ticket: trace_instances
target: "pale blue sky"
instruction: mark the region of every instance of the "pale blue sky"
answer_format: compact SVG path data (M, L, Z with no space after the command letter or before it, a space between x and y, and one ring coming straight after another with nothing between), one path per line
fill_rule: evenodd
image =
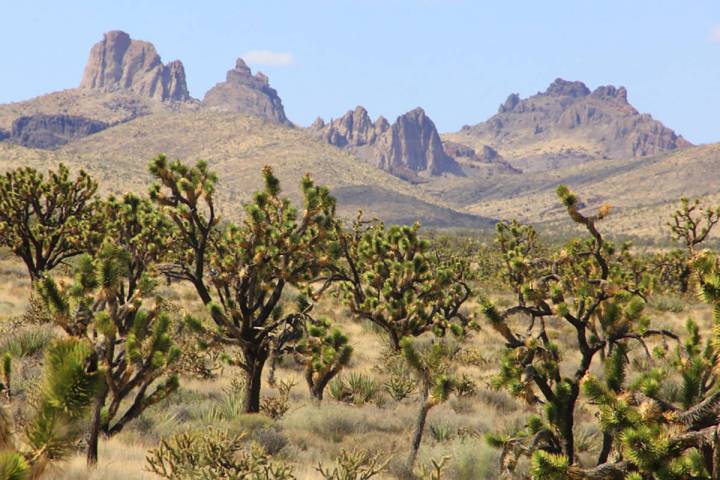
M165 62L179 57L185 65L191 95L201 98L206 90L222 79L237 57L250 52L251 67L264 71L282 97L289 118L304 126L317 116L336 117L358 104L366 106L373 117L381 114L389 118L422 105L443 132L487 119L510 92L519 92L523 97L544 89L556 77L585 81L591 89L603 84L625 85L632 103L696 143L720 141L720 0L562 0L485 1L455 0L276 1L94 0L0 0L0 102L14 101L78 85L90 46L101 39L103 31L125 29L133 38L152 41Z

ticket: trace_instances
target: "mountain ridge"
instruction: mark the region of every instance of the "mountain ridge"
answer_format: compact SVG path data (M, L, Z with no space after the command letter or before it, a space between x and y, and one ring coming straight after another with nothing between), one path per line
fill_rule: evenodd
M500 106L497 113L485 121L474 125L466 125L460 131L443 135L444 139L471 146L488 145L498 151L511 165L524 171L539 171L571 166L592 160L612 158L636 158L689 147L691 143L647 114L641 114L628 101L626 88L609 85L601 86L592 91L581 81L568 81L558 78L544 91L523 99L516 93L510 95Z
M190 163L205 158L220 174L224 184L219 193L228 202L228 215L238 215L241 203L260 185L259 170L266 164L274 166L289 196L299 200L298 179L307 171L337 195L343 216L354 217L358 209L389 222L410 223L418 220L435 227L487 228L497 219L517 218L532 223L555 225L563 215L553 191L560 182L577 189L590 210L607 201L617 206L611 223L615 232L658 232L660 213L682 194L720 200L720 190L706 173L720 165L720 144L695 147L666 126L630 105L625 87L601 86L591 91L583 82L558 79L545 90L527 98L511 93L489 120L441 136L427 113L420 107L401 115L392 124L380 115L374 121L361 105L328 123L319 118L308 128L297 128L286 116L280 96L262 72L253 73L242 59L200 100L190 97L178 66L163 63L151 43L131 39L122 32L110 32L92 48L84 78L78 87L0 106L0 170L29 165L43 170L61 161L96 174L105 192L144 191L149 181L146 162L161 152Z

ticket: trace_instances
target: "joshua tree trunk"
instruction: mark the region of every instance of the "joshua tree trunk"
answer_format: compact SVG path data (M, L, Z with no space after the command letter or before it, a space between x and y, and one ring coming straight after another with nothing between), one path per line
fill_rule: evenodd
M266 354L252 352L245 352L245 359L247 366L246 375L247 381L244 402L244 409L245 413L258 413L260 410L260 396L262 377L262 372L267 356Z
M600 465L607 462L612 447L613 439L609 433L605 432L603 434L603 442L601 451L598 459L597 464Z
M568 459L570 464L574 463L574 435L573 431L574 421L574 412L577 395L574 394L572 398L568 400L568 405L564 406L564 412L562 421L562 425L560 425L560 431L562 438L563 452Z
M102 410L105 404L107 393L106 385L103 383L98 389L93 408L90 429L88 438L87 455L86 461L88 467L93 468L96 466L98 459L98 447L99 437L101 430L102 414Z
M420 407L413 436L411 447L411 451L408 460L407 468L409 472L412 472L417 456L421 442L427 418L431 405L428 400L429 394L429 385L424 381L420 398Z

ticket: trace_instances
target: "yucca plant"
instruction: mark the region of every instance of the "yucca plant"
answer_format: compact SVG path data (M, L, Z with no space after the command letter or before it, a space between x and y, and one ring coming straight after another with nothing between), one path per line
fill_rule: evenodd
M4 409L0 409L0 480L25 480L39 478L45 471L49 463L62 459L74 450L83 433L83 420L100 384L103 372L98 370L94 352L88 342L71 339L55 340L46 348L42 382L33 415L25 426L22 441L15 443L12 422Z
M53 316L54 322L70 336L91 342L96 353L99 366L104 372L105 381L96 398L88 444L88 462L91 466L97 462L97 445L99 435L114 436L146 409L167 397L178 388L178 380L171 368L181 352L171 338L173 320L165 310L163 299L155 296L154 265L166 241L167 225L148 200L143 200L130 194L119 200L111 199L106 205L109 221L107 227L108 237L96 256L84 255L79 258L75 270L73 283L67 286L51 277L45 277L38 284L38 290Z
M714 371L718 368L718 351L713 337L703 345L697 325L691 319L686 323L687 336L685 342L678 344L674 353L663 347L656 349L656 360L660 366L641 372L631 383L625 380L628 365L627 352L623 351L611 358L603 379L589 375L583 380L582 391L598 409L598 417L604 433L613 439L618 459L601 464L591 469L568 466L566 457L556 457L557 464L564 462L565 471L577 478L595 478L590 476L602 471L609 478L627 478L688 480L698 478L715 478L720 471L718 456L720 445L716 432L720 423L720 393L717 388ZM552 471L544 468L540 452L535 452L533 463L539 473ZM667 383L679 382L678 396L673 389L666 388Z
M236 363L246 374L245 412L253 413L259 412L262 371L271 353L284 347L278 343L297 341L297 333L309 314L308 308L284 312L280 301L287 286L303 288L318 277L320 271L333 261L327 249L329 235L335 224L335 201L327 188L316 186L308 176L304 177L301 186L304 198L304 207L301 214L281 194L279 181L270 167L263 168L264 187L245 208L246 217L240 225L228 224L220 228L214 200L217 178L204 161L190 167L178 162L169 163L163 155L152 161L150 169L158 182L151 191L151 196L163 209L175 226L168 256L171 265L164 271L169 277L187 281L193 284L201 301L208 306L214 324L213 329L197 322L195 330L205 335L213 342L238 348L243 354Z

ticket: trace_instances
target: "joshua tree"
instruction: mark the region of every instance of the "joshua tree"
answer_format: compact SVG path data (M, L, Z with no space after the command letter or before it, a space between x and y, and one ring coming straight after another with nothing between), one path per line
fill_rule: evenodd
M300 216L287 199L281 199L279 181L268 166L263 171L265 189L255 194L252 202L245 206L246 216L240 225L229 224L220 230L213 198L217 179L204 162L188 167L178 162L168 163L164 156L159 156L151 163L151 171L160 182L151 191L152 197L163 207L175 225L173 242L177 247L171 254L171 265L165 271L168 277L190 281L194 285L200 299L208 306L215 328L210 329L198 322L195 327L211 337L215 342L238 347L243 354L238 364L245 371L247 383L244 410L253 414L259 411L262 370L271 352L277 345L278 336L289 328L299 328L308 312L282 312L281 297L287 286L300 287L313 281L332 260L327 251L328 238L335 223L335 201L326 188L316 186L307 175L303 180L304 209Z
M506 263L506 274L517 296L517 304L501 311L488 300L483 300L483 310L490 324L506 341L506 351L494 386L504 388L531 404L544 405L544 416L530 422L528 442L506 438L500 442L505 449L504 463L511 452L525 453L540 450L571 465L575 460L574 424L576 407L583 380L594 363L613 357L613 352L627 348L632 341L644 347L646 338L656 335L674 337L671 332L649 329L648 320L643 314L645 279L628 274L626 266L630 257L626 246L620 249L605 241L595 225L609 213L609 207L603 206L595 216L580 213L576 196L562 185L557 193L574 222L584 227L590 235L590 239L573 241L552 257L539 256L532 229L514 224L499 224L498 238ZM572 329L579 357L568 373L560 363L568 357L546 326L550 321L563 323ZM605 434L597 464L605 463L614 443L614 437ZM527 318L528 324L524 328L511 318L518 315ZM513 467L514 461L506 461L505 465Z
M460 335L470 323L470 319L461 311L461 307L470 297L472 293L468 283L470 276L467 262L454 257L430 251L428 242L419 238L419 225L385 227L382 223L367 225L358 218L350 231L337 230L335 250L342 260L331 267L331 273L326 279L326 286L332 283L338 283L343 300L354 314L377 325L387 333L391 347L396 351L400 350L402 337L418 336L430 330L441 336L449 330Z
M655 349L653 362L639 372L627 372L631 364L627 346L620 344L607 359L603 378L587 374L582 383L582 392L598 409L598 417L604 434L612 439L616 451L615 458L590 469L571 464L566 456L541 450L533 454L531 469L534 479L570 478L575 479L617 479L640 480L720 478L720 392L717 387L716 371L720 365L720 272L716 255L705 252L693 264L702 280L701 292L704 300L713 307L713 327L710 339L703 343L698 325L690 319L686 324L686 339L673 350L662 344ZM627 379L630 373L635 373L635 379L629 383Z
M673 213L671 221L667 224L671 231L673 239L683 244L684 249L675 250L661 256L657 266L661 276L669 277L675 279L678 284L681 293L686 293L690 290L691 274L692 270L691 266L699 246L704 243L720 219L720 207L712 208L701 205L698 199L691 201L683 196L678 207Z
M39 284L40 293L55 321L70 336L86 340L93 345L104 380L97 394L88 443L88 462L91 466L97 462L97 447L99 435L111 436L116 434L146 409L171 394L178 386L178 378L169 371L181 353L170 337L172 323L168 313L164 312L162 299L157 297L151 302L155 286L151 273L154 265L166 241L169 226L148 201L129 195L120 200L111 199L106 205L109 221L107 226L108 238L96 257L85 254L78 260L73 284L67 289L50 277L44 278Z
M49 463L63 458L72 452L83 432L83 419L98 387L101 374L97 369L93 349L87 343L73 339L56 340L48 346L45 355L43 380L33 416L25 426L23 441L18 444L13 441L13 424L5 408L0 409L0 478L4 480L37 479L41 477Z
M691 202L688 198L682 197L678 208L672 215L672 221L668 223L672 233L673 239L682 242L687 250L691 255L695 253L697 246L704 242L720 219L720 208L712 208L701 205L698 198Z
M295 348L296 358L300 364L304 365L305 371L305 377L310 393L316 400L321 401L326 386L342 369L350 360L353 349L348 343L348 338L336 327L331 327L330 321L324 318L314 319L310 318L303 325L305 331L303 336Z
M452 360L459 350L456 345L446 339L433 338L432 340L423 342L422 339L404 337L401 342L401 348L403 356L408 364L416 374L420 383L419 409L411 444L411 452L408 459L407 469L410 473L413 469L421 443L428 413L435 406L447 400L454 387L455 383L452 373Z
M61 163L56 171L49 171L47 178L32 168L21 168L10 171L0 177L0 245L7 247L24 262L33 282L66 260L94 248L102 237L102 221L96 215L98 201L96 197L97 183L87 174L81 170L75 179L71 179L69 170Z

